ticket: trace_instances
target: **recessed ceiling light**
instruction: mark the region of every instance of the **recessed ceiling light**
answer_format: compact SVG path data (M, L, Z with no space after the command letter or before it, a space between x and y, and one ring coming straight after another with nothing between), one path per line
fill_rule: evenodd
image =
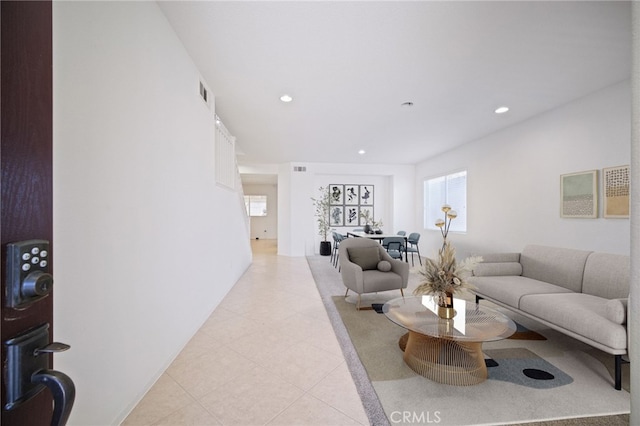
M505 113L509 111L509 108L505 106L501 106L501 107L496 108L494 112L497 114L501 114Z
M280 99L281 101L287 103L292 101L293 99L290 95L286 94L285 94L280 97Z
M409 101L407 102L403 102L401 105L401 107L405 108L409 108L413 106L414 104L414 103Z
M363 155L365 154L365 150L361 149L358 151L358 154Z

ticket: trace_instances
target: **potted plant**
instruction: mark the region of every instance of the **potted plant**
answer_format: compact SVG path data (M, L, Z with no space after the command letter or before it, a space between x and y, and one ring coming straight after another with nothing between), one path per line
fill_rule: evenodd
M373 217L370 214L368 210L360 213L360 217L365 224L364 227L364 232L370 234L377 233L381 233L380 229L383 225L382 220L375 221Z
M312 202L313 201L318 228L318 234L323 238L320 244L320 255L326 256L331 255L331 243L327 238L330 228L330 193L328 187L319 187L320 195L318 198L311 197Z
M456 218L458 214L446 203L441 209L445 215L445 219L438 219L435 224L441 231L443 239L443 244L436 259L427 258L423 270L419 272L423 278L420 284L414 291L414 295L432 295L437 299L438 309L438 314L441 318L448 319L452 318L457 314L453 308L453 294L471 287L467 280L475 266L482 261L482 257L476 256L468 258L459 263L457 262L454 248L447 239L451 221Z

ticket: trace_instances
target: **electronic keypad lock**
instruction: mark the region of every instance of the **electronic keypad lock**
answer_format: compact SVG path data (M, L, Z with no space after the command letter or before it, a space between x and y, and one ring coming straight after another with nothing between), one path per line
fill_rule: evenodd
M50 260L49 241L35 239L7 244L7 288L6 306L18 309L26 307L30 304L44 298L51 292L53 285L53 278L50 272Z

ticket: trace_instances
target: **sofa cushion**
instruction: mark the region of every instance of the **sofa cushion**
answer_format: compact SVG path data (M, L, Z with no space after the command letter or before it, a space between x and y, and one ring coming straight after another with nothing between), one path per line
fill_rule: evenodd
M475 276L469 278L469 282L475 289L478 294L494 299L514 308L519 308L521 298L526 295L535 294L562 293L568 293L571 291L562 287L520 276L497 276L479 277Z
M373 270L377 269L377 265L380 260L380 256L378 247L348 247L348 256L350 261L358 265L364 270Z
M625 298L629 295L630 277L630 256L604 253L592 253L587 259L585 266L582 291L584 293L602 297L608 299Z
M529 245L523 249L520 258L523 270L522 276L564 287L575 292L581 292L584 269L587 258L592 252L579 250L545 246Z
M380 260L377 265L377 269L382 272L388 272L391 270L392 266L390 262L385 260Z
M476 265L473 271L473 276L506 276L511 275L518 276L522 274L522 265L518 262L491 262L489 263L483 262Z
M385 291L396 288L399 289L403 287L403 281L401 276L393 272L382 272L375 269L373 270L369 270L363 271L364 281L364 293L368 293L381 291Z
M523 296L520 302L520 309L547 322L616 350L623 350L627 348L627 340L626 327L609 320L606 315L606 309L607 299L587 294L577 293L562 293L560 294L543 294Z
M623 299L612 299L607 301L605 305L605 314L608 319L613 322L617 324L626 324L627 318L627 298Z

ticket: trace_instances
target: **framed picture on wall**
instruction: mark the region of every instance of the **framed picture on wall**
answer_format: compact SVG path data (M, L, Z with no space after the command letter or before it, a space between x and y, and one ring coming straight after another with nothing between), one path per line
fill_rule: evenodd
M603 169L603 216L606 218L629 218L630 208L630 196L629 192L630 176L630 170L629 165L606 168Z
M373 185L359 185L359 192L360 206L365 205L363 206L369 205L373 206L374 202L374 189Z
M359 226L363 226L367 224L367 219L366 221L367 216L371 221L374 217L373 212L374 214L373 206L362 206L362 204L359 208L358 222Z
M598 218L598 190L598 170L586 171L561 175L560 180L561 208L561 217L566 218Z
M330 211L330 226L344 226L344 206L331 206Z
M348 206L345 206L345 226L359 226L359 209L357 205L351 206L346 205Z
M344 205L344 185L340 184L332 184L329 186L330 198L330 205Z
M359 185L344 185L344 205L359 205Z

